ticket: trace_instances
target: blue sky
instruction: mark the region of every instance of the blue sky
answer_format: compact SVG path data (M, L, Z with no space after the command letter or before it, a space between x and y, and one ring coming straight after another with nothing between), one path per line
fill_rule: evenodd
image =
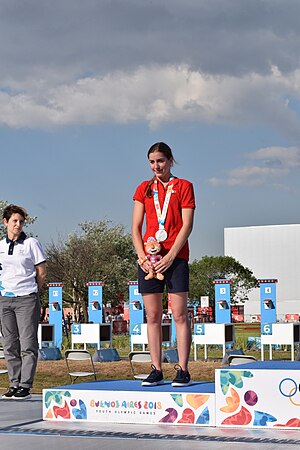
M206 255L223 255L223 227L299 223L300 167L300 60L300 3L295 0L254 0L247 2L240 0L142 0L57 0L37 2L33 0L1 0L0 5L0 79L1 199L22 205L39 218L32 228L44 245L76 230L80 222L109 219L130 229L133 193L137 184L151 176L146 157L147 150L153 142L164 140L172 147L177 162L173 171L175 175L191 180L194 184L197 202L194 230L190 240L192 261Z

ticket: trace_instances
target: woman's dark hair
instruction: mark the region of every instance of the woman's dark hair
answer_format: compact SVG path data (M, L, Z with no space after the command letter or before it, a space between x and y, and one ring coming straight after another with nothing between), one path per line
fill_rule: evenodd
M158 142L154 144L149 148L147 155L148 159L150 154L157 151L163 153L166 158L170 160L171 159L175 160L174 159L171 148L165 143L163 142Z
M149 158L151 153L157 152L161 152L168 160L173 160L171 161L175 162L172 152L171 148L165 143L163 142L157 142L152 145L149 149L147 153L148 160ZM146 197L151 197L152 195L152 185L155 179L155 175L149 182L147 186L146 193Z
M9 220L13 214L19 214L26 220L28 217L27 211L22 207L17 205L11 204L6 207L5 208L3 212L3 219Z

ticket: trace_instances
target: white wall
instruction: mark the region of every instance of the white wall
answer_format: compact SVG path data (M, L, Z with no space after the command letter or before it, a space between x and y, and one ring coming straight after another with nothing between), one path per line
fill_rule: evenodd
M284 320L286 314L300 314L300 224L292 224L290 225L275 225L246 227L224 228L224 255L233 257L246 267L253 271L254 276L258 278L275 278L279 280L276 286L277 298L277 320ZM249 319L249 315L260 314L259 289L255 289L249 296L250 300L245 305L245 320Z

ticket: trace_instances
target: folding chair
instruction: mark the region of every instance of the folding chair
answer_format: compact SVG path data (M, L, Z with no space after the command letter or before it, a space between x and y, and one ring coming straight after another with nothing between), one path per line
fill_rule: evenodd
M147 378L150 372L146 373L137 373L136 370L140 367L141 363L150 363L152 362L151 358L150 353L149 351L131 351L128 356L133 376L134 379L139 380L143 380Z
M65 358L70 378L73 385L79 377L93 376L95 380L97 380L93 360L91 354L86 350L66 350L65 354ZM82 370L78 371L73 370L74 366L80 361L85 362L89 367L89 371Z
M4 352L4 351L1 347L0 352L0 360L3 359L5 359ZM6 369L0 369L0 374L4 374L8 373L8 370Z
M237 365L245 364L257 361L257 359L253 356L249 355L231 354L232 355L228 355L228 366Z

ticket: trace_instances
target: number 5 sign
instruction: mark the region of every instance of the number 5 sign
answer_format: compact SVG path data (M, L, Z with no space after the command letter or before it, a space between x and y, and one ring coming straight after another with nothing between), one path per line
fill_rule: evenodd
M205 328L204 324L194 324L194 334L197 335L205 335Z

